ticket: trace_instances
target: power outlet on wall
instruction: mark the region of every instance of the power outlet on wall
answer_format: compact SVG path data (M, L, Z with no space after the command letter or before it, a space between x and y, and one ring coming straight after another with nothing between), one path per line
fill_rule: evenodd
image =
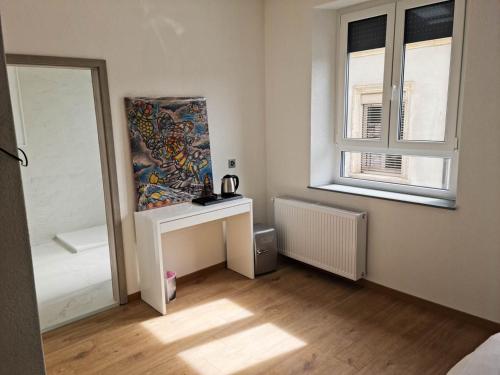
M228 168L236 168L236 159L228 159Z

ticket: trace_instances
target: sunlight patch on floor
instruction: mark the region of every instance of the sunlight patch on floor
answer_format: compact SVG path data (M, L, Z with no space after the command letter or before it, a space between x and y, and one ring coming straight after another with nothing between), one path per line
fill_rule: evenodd
M298 349L304 347L307 343L295 337L271 323L266 323L208 343L188 349L177 354L196 371L202 375L216 374L220 375L227 374L233 374L244 369L248 368L281 355Z
M141 323L141 325L149 331L163 343L169 343L197 334L252 316L252 313L226 298L217 300L170 314Z

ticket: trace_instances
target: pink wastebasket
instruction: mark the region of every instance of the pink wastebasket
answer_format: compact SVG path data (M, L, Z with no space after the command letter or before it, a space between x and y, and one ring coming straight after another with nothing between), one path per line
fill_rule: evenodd
M165 287L166 301L168 302L174 300L176 297L176 273L173 271L166 271L165 274Z

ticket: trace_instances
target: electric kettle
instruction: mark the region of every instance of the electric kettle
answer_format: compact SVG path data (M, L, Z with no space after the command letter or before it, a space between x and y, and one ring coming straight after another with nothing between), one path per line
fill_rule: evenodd
M230 196L235 194L237 189L239 185L239 180L238 176L234 175L226 175L222 178L221 183L221 195L224 196Z

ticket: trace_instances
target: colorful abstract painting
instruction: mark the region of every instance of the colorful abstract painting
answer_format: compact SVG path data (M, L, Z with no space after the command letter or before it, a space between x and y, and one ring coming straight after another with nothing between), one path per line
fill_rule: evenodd
M208 124L207 119L206 98L126 98L125 102L130 136L133 168L137 195L137 210L139 211L190 201L194 198L212 194L213 185Z

